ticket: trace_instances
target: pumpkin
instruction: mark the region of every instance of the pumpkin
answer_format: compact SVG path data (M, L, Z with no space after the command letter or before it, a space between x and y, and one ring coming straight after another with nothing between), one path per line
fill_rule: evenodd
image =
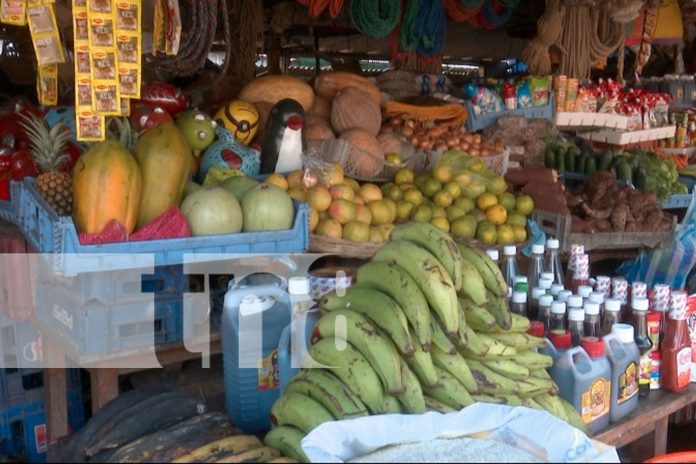
M406 140L402 137L396 134L392 133L385 133L379 135L377 139L384 154L395 153L402 154L403 149L406 144Z
M238 95L238 99L255 104L259 102L266 102L274 105L284 99L290 98L296 100L303 108L306 112L312 106L314 98L314 92L311 86L299 79L291 76L275 75L268 75L256 79L247 84Z
M382 93L376 85L366 78L349 72L339 71L334 71L321 74L315 79L314 88L316 94L331 102L339 91L347 87L355 87L369 94L374 102L380 106L382 102Z
M309 115L315 115L326 119L330 119L332 105L329 101L319 95L315 95L313 103L307 113Z
M363 129L351 129L340 135L340 138L352 144L351 150L348 155L347 163L349 167L349 172L353 172L357 176L363 178L372 178L380 174L384 165L384 154L377 139L369 132Z
M176 206L180 204L195 161L191 148L184 137L175 124L167 123L145 132L138 141L135 147L135 156L142 174L142 192L138 214L137 227L139 228L149 223L172 206Z
M290 195L284 190L272 184L263 183L249 190L244 196L242 200L243 224L243 231L248 232L261 231L284 230L292 228L294 218L294 206Z
M334 129L339 134L351 129L361 128L369 132L374 136L378 134L382 121L380 107L372 101L369 94L355 87L348 87L338 92L333 102L331 116L331 122Z
M336 138L330 123L328 120L314 115L308 115L306 118L305 136L308 141L315 140L331 140Z
M141 194L142 180L140 169L135 159L121 144L114 140L107 140L95 144L79 158L73 171L73 218L78 232L87 233L100 233L110 221L115 220L130 234L135 228Z

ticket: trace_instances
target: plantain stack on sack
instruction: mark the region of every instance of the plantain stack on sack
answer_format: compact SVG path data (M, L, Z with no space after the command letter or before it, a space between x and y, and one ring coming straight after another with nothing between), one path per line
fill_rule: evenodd
M506 303L507 285L497 265L482 251L454 241L448 234L427 223L409 223L395 228L388 243L379 250L371 261L357 270L357 284L342 292L327 294L320 302L323 315L313 329L306 368L297 373L271 411L274 427L265 438L266 444L301 462L307 462L299 443L306 433L325 422L377 414L395 413L416 414L432 411L445 413L459 410L478 401L543 409L584 430L581 418L572 406L557 396L558 390L546 370L553 362L549 356L539 354L533 349L544 346L544 340L527 334L530 324L528 319L511 313Z
M240 430L235 428L227 416L218 412L204 413L204 406L199 400L184 393L158 388L143 388L124 393L106 405L77 433L71 436L64 449L61 462L94 463L116 462L123 463L150 462L157 463L182 462L296 462L282 456L280 451L266 446L255 436L244 435Z

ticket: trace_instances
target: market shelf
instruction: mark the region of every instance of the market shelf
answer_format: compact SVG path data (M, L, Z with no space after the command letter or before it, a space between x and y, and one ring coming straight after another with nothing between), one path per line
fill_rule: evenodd
M604 143L612 145L626 145L650 141L666 139L674 136L676 132L676 126L667 126L648 130L628 131L620 131L613 129L604 129L597 131L584 132L577 135L580 137L590 141Z
M628 129L629 117L621 115L590 112L557 112L555 122L558 127L564 129L587 128L609 128L623 130Z

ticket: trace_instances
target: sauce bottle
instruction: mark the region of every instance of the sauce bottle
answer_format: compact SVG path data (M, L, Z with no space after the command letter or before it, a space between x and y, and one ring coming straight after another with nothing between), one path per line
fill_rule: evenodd
M626 314L627 310L626 306L628 302L628 283L625 278L620 277L616 277L612 279L612 298L620 301L621 307L619 315L619 319L621 322L626 321Z
M543 289L546 293L550 293L551 288L553 284L552 280L544 278L543 278L541 279L540 279L538 284L538 288Z
M605 298L603 293L599 292L592 292L588 298L588 302L597 304L599 305L600 317L604 314L604 302Z
M634 340L634 329L630 324L619 323L612 326L612 333L603 338L606 353L612 367L612 385L610 418L611 422L617 422L627 415L637 406L639 383L639 364L640 352Z
M594 337L601 338L602 334L601 331L600 308L598 304L588 301L584 305L585 316L584 325L584 329L585 337Z
M584 335L584 322L585 316L583 308L569 308L568 311L568 328L571 334L571 343L573 347L580 346L580 342Z
M568 290L563 290L558 294L557 301L567 303L568 300L571 295L572 297L572 291Z
M595 286L595 291L603 294L605 299L609 298L611 295L611 278L607 276L597 276Z
M647 313L649 305L648 298L632 297L633 319L633 323L635 330L635 341L640 351L641 355L639 365L639 396L647 396L650 391L650 381L652 369L652 359L651 357L652 343L648 335L647 326Z
M652 369L650 383L650 390L659 390L661 387L661 353L658 349L658 351L652 351L651 353Z
M521 316L527 317L527 293L524 291L517 291L517 290L513 292L510 308L510 311Z
M605 300L605 311L604 316L602 320L602 336L606 336L611 334L613 325L619 323L619 317L621 306L620 301L612 298Z
M588 285L583 285L578 288L577 295L583 298L583 303L588 300L590 295L593 291L592 287Z
M553 297L550 295L544 295L539 298L539 319L544 325L546 333L550 332L551 318L551 308L553 301Z
M543 353L551 357L554 362L564 353L568 350L572 348L571 343L571 335L569 331L558 330L549 332L547 339L546 347Z
M508 288L508 300L512 297L512 293L514 290L515 282L515 278L519 273L517 261L516 256L516 247L513 245L508 245L504 247L505 263L504 274Z
M555 283L551 286L550 290L550 294L552 295L554 299L558 299L559 294L565 289L563 285L561 284Z
M573 277L575 271L575 267L578 255L584 254L584 245L575 244L571 245L569 261L566 269L565 278L563 283L566 288L570 288Z
M660 312L650 311L647 315L647 325L648 335L651 341L652 345L652 351L654 352L659 350L660 345L661 341L660 336L660 324L662 316Z
M545 334L545 328L543 323L539 321L532 321L528 330L527 334L531 336L540 338L544 338ZM538 348L533 348L532 351L539 352Z
M579 254L576 258L574 271L572 281L570 286L570 290L577 294L580 287L588 285L589 281L589 273L590 269L589 264L589 255L585 254Z
M544 245L538 244L534 244L532 247L532 254L527 276L528 286L530 290L538 286L539 279L544 272Z
M544 295L546 295L546 291L541 288L537 287L532 289L531 298L528 304L528 317L532 320L539 320L539 298Z
M564 332L567 330L566 323L566 304L562 302L557 301L552 303L551 308L551 319L549 327L549 331L559 331Z
M691 372L691 341L687 324L685 307L678 307L670 312L669 317L666 323L665 332L661 349L662 354L661 367L661 388L668 391L675 392L679 392L685 390L689 385Z

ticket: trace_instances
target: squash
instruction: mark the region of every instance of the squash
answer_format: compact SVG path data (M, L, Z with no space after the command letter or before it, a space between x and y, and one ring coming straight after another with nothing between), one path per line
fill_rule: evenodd
M136 226L139 228L149 223L172 206L179 206L182 200L187 183L192 174L192 166L195 162L192 151L183 135L174 123L166 123L144 133L137 142L134 153L142 174L142 192Z
M348 130L359 128L364 129L374 136L378 134L381 126L382 120L380 107L372 101L368 93L354 87L348 87L339 91L336 95L333 102L331 116L331 122L335 131L340 134Z
M384 154L395 153L403 154L402 152L407 143L405 139L401 136L394 133L386 133L378 135L377 139Z
M273 105L284 99L290 98L296 100L303 108L306 112L312 106L314 98L314 92L311 86L299 79L291 76L275 75L268 75L253 80L242 89L237 98L255 104L262 102L270 103Z
M73 171L73 217L78 233L100 233L110 221L115 220L130 234L135 228L142 187L142 178L140 169L135 159L121 144L114 140L107 140L95 144L79 158Z
M352 173L361 178L374 178L380 174L384 166L384 154L376 138L370 133L363 129L351 129L340 135L340 138L352 144L351 150L348 155L347 163L348 167L347 172Z
M310 108L307 113L309 115L315 115L326 119L330 119L332 105L329 101L319 95L315 95L313 104Z
M331 140L336 138L330 123L328 120L314 115L307 115L305 121L306 125L305 130L305 136L307 141L316 140Z
M341 71L334 71L321 74L315 79L314 88L316 94L331 102L339 91L347 87L355 87L360 89L369 94L376 104L381 106L382 100L382 93L376 85L366 78L353 73Z

